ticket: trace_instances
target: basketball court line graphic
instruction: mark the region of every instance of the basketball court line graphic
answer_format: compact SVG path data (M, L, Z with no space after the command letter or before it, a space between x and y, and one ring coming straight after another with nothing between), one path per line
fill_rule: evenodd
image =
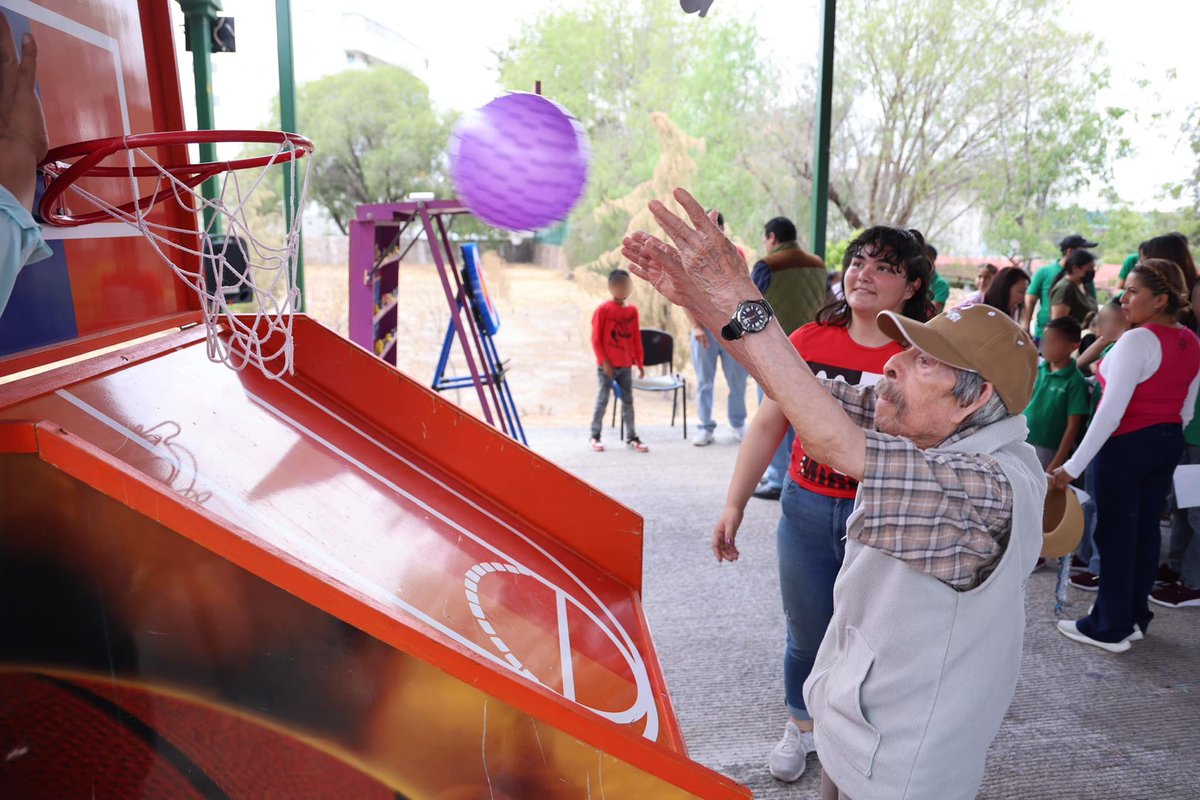
M612 624L612 628L584 603L492 543L448 517L259 396L247 391L247 398L265 410L447 526L478 543L524 575L537 581L555 593L564 697L617 724L632 724L646 718L644 737L656 741L660 724L646 667L627 631L597 596L572 571L520 531L292 385L285 382L276 382L393 458L526 542L582 588ZM510 660L502 650L500 656L374 582L331 554L317 549L256 510L248 502L206 478L199 470L167 453L139 433L66 390L57 390L55 394L113 431L119 433L151 455L168 463L184 480L216 497L284 541L293 553L302 553L307 562L346 586L364 592L386 606L401 609L480 656L540 685L546 686L515 657ZM604 634L621 655L633 676L636 695L633 705L622 711L601 710L577 701L566 616L567 601L580 610Z

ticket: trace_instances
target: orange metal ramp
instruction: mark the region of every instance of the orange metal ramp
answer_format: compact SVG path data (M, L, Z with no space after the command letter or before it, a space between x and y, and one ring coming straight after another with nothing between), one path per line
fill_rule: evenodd
M746 797L749 791L688 760L640 605L642 520L633 513L308 319L295 320L296 375L280 382L208 362L203 329L195 328L0 388L0 560L53 576L32 586L69 587L105 610L105 641L117 630L120 647L58 662L29 642L1 647L2 675L53 679L65 705L106 684L131 708L153 707L162 726L202 707L246 722L251 731L276 728L408 797ZM49 630L70 613L46 612ZM0 765L0 789L12 768Z

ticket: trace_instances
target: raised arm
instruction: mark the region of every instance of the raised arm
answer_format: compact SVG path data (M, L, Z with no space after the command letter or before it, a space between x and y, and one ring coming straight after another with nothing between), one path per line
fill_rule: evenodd
M47 152L48 138L40 101L35 91L37 48L32 35L26 33L22 38L19 62L16 48L6 16L0 12L0 185L9 190L24 208L31 208L35 193L37 164Z
M686 308L709 330L718 331L730 320L740 301L762 299L731 242L690 194L678 188L674 195L691 220L692 227L655 200L649 208L676 247L672 247L651 235L639 232L624 240L622 254L633 263L632 272L650 283L671 302ZM864 431L856 424L805 364L778 324L773 322L767 329L726 344L726 349L755 377L766 394L778 403L812 457L859 481L864 471L866 441Z

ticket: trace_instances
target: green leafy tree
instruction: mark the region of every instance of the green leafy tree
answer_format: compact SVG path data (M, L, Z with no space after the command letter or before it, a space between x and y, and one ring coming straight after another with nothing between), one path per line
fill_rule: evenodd
M1059 194L1072 192L1093 179L1107 180L1107 165L1116 148L1118 110L1086 111L1106 77L1086 66L1096 44L1051 22L1063 6L1059 0L1014 0L964 3L959 0L849 0L839 6L830 200L851 229L881 223L920 227L935 240L961 215L980 209L997 222L990 238L1000 242L1035 240L1043 231L1028 232L1037 215ZM811 181L810 160L802 156L790 158L795 175ZM793 153L805 153L805 144L793 148Z
M449 134L449 120L439 118L431 103L427 86L418 78L400 67L380 65L361 70L348 70L304 84L298 90L297 103L300 132L315 141L308 196L327 212L344 234L357 204L399 201L412 191L445 192L447 183L444 156Z
M1171 197L1186 204L1174 216L1178 218L1178 224L1169 229L1179 230L1189 236L1194 246L1200 245L1200 187L1200 103L1190 109L1182 130L1192 155L1192 162L1189 169L1189 174L1185 179L1167 187Z

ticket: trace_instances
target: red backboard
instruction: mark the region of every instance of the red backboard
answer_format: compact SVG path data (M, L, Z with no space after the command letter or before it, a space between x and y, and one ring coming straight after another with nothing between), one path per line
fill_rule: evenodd
M152 131L183 129L184 122L167 0L0 0L0 13L5 14L17 40L27 30L36 37L39 47L38 91L43 103L51 147L89 139ZM116 221L69 229L44 228L44 235L54 252L50 259L23 268L0 322L0 376L197 319L198 302L194 294L174 277L135 228ZM165 204L153 212L153 219L186 230L196 230L195 216ZM107 186L92 182L87 188L108 196L130 190L127 182L109 181ZM171 156L186 159L182 150Z

